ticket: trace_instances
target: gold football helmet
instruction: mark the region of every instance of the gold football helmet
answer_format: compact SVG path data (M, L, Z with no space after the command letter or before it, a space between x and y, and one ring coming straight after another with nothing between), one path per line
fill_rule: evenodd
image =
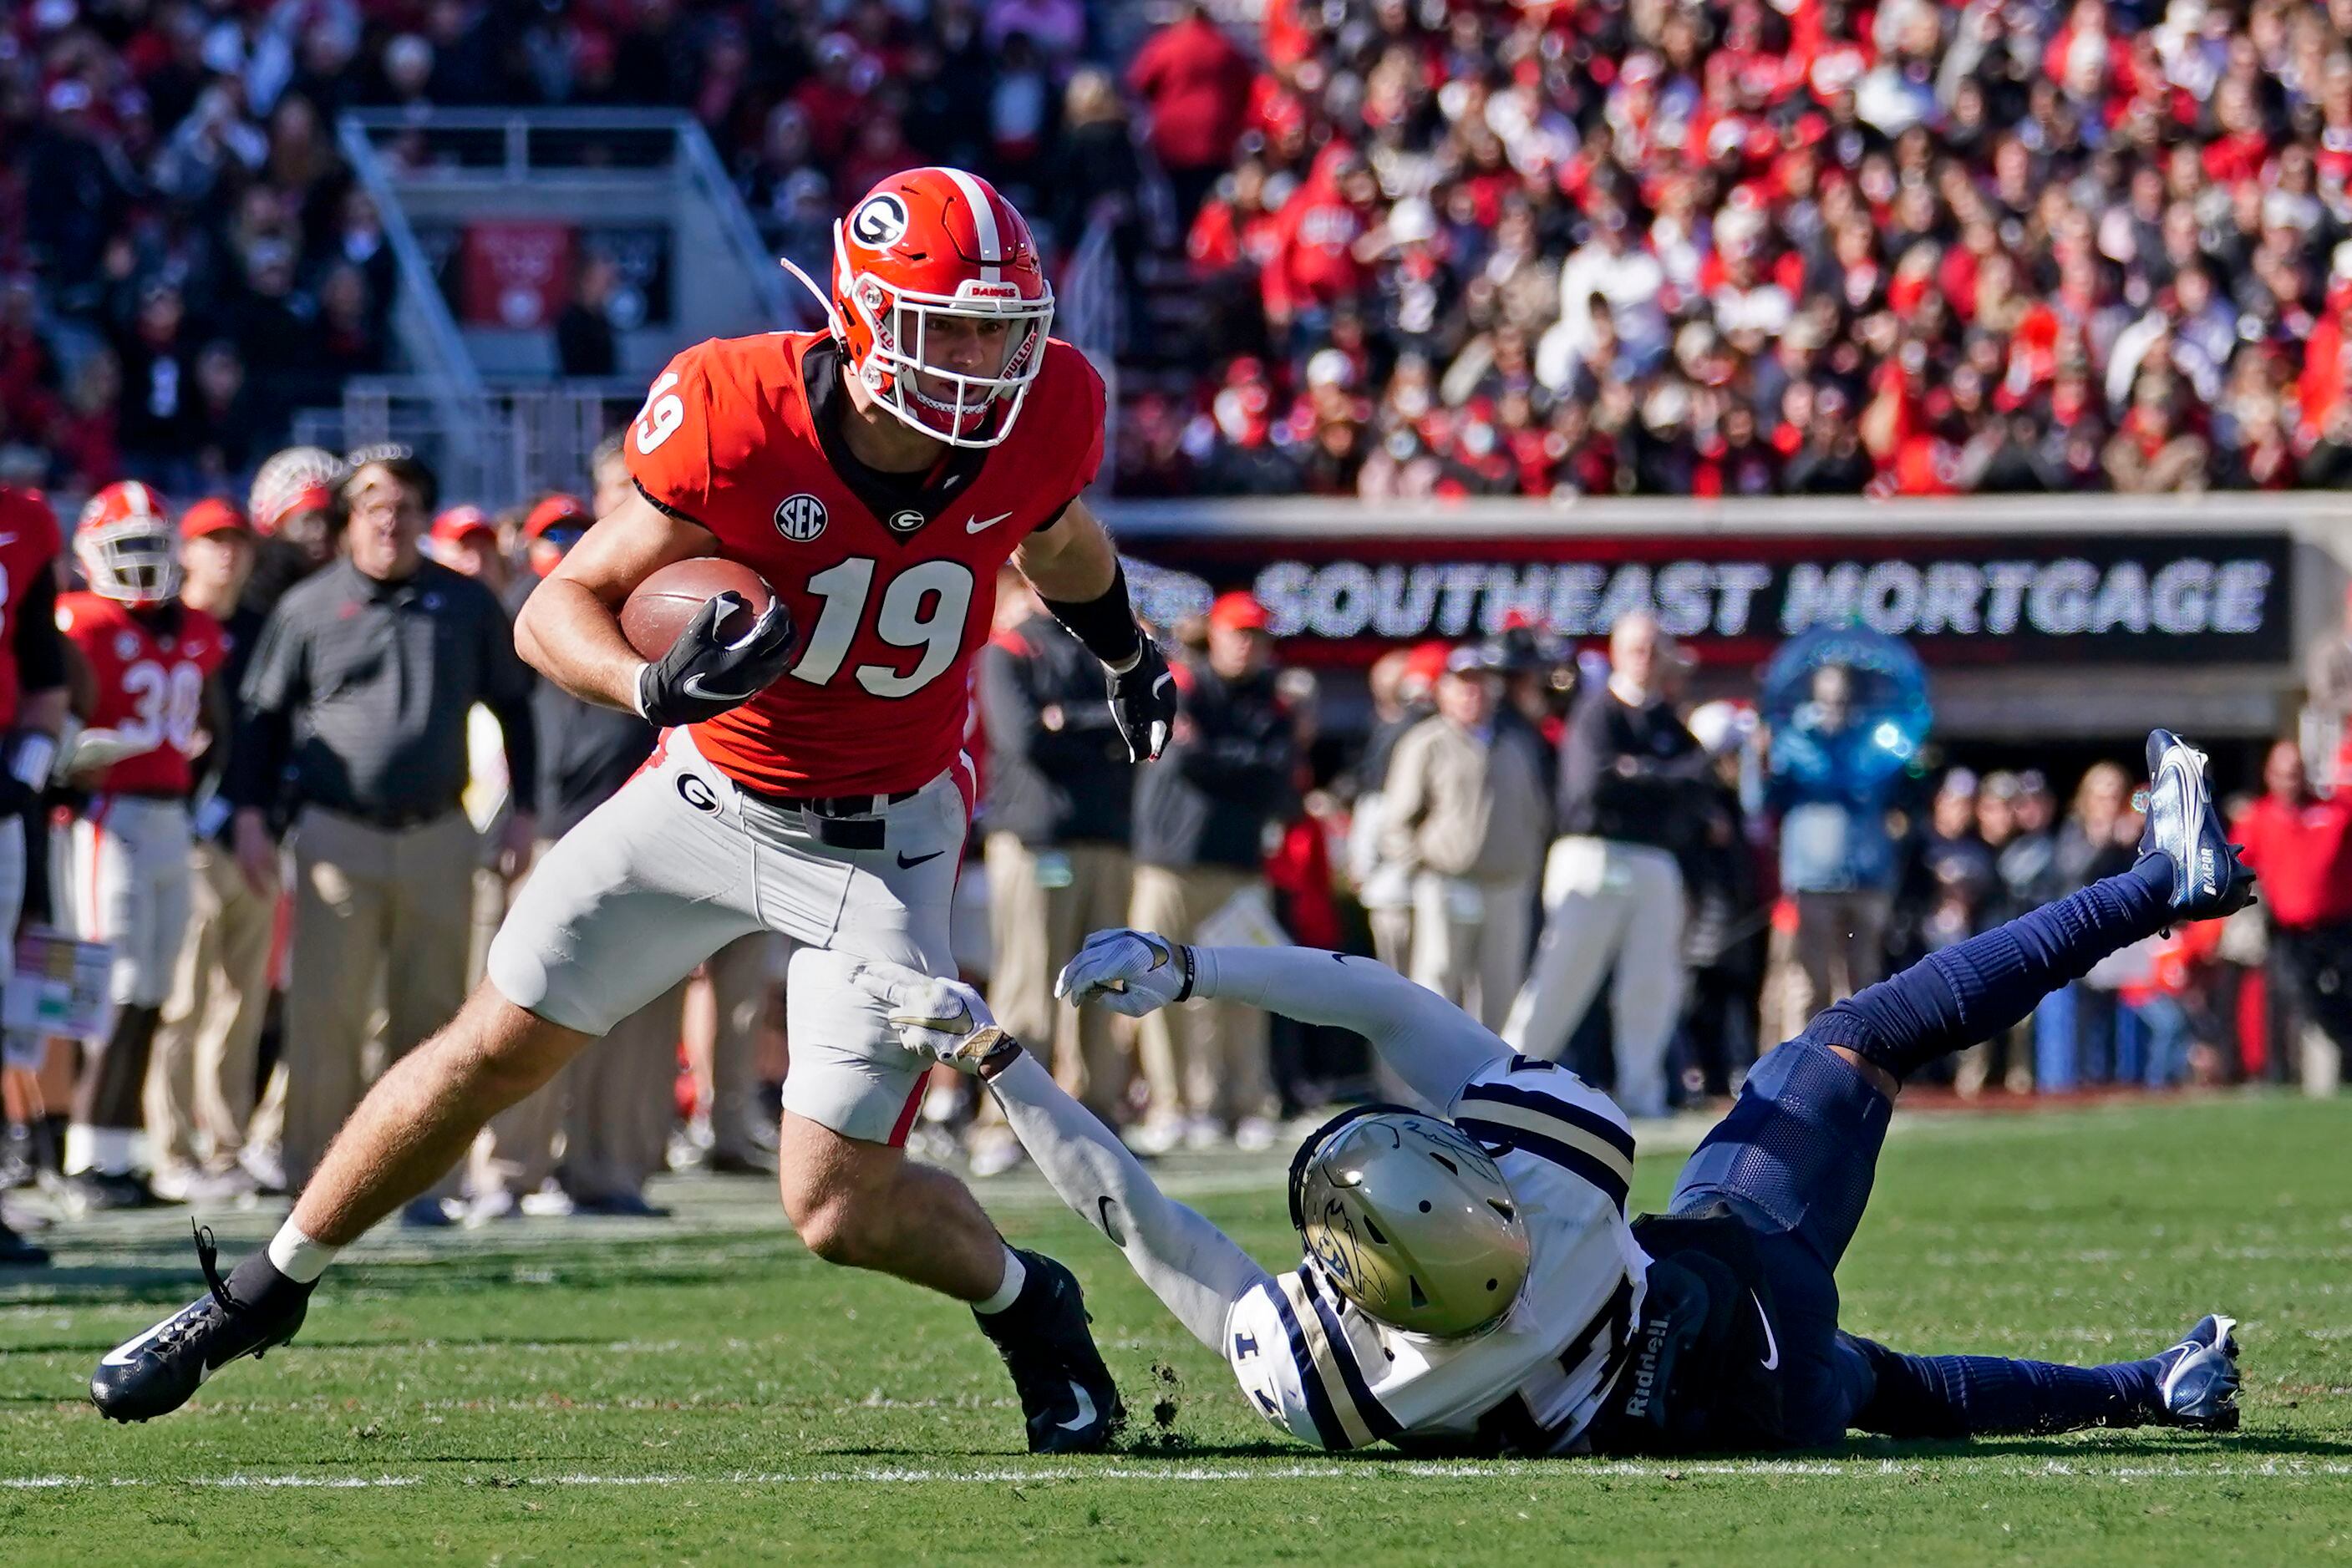
M1311 1134L1293 1160L1289 1182L1291 1216L1310 1262L1334 1288L1370 1317L1403 1332L1444 1339L1467 1337L1494 1327L1515 1301L1529 1268L1529 1241L1517 1202L1494 1159L1473 1138L1442 1117L1377 1104L1349 1111Z

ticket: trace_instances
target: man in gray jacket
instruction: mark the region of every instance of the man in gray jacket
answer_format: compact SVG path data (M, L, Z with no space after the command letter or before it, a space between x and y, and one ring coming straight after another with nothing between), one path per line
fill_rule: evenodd
M1383 855L1411 872L1415 911L1409 977L1477 1017L1489 1028L1500 1028L1524 977L1528 953L1535 877L1547 848L1549 815L1544 768L1534 738L1524 726L1496 724L1497 679L1480 648L1455 650L1435 688L1437 710L1400 739L1387 772Z

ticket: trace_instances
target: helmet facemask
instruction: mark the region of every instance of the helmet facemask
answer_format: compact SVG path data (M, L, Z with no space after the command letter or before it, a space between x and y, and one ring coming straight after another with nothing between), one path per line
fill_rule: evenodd
M1392 1106L1367 1106L1347 1113L1311 1135L1292 1163L1290 1206L1310 1269L1366 1314L1399 1331L1436 1339L1461 1339L1489 1332L1505 1318L1527 1279L1530 1249L1518 1206L1492 1155L1449 1121Z
M1009 435L1030 385L1040 371L1055 306L1049 287L1040 298L1024 297L1014 284L966 279L952 296L902 290L868 273L839 277L846 259L837 246L837 298L847 302L872 345L853 369L875 402L922 434L961 447L992 447ZM933 324L942 319L1005 323L1003 355L992 374L958 371L933 361Z
M183 580L176 537L168 525L152 517L134 516L77 529L76 547L90 591L105 598L134 605L158 605L177 597Z

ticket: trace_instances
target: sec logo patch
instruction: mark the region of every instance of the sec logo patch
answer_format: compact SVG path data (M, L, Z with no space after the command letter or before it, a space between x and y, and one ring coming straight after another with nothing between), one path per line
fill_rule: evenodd
M774 515L775 527L782 537L794 542L805 543L815 539L822 534L827 520L826 509L821 500L812 495L802 493L790 497L779 503Z

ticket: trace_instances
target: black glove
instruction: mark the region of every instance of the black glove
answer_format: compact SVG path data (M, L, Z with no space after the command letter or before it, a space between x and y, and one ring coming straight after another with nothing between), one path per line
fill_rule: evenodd
M1156 758L1166 747L1178 709L1172 674L1156 645L1147 637L1142 638L1137 661L1124 673L1108 671L1109 706L1113 719L1134 763Z
M663 728L709 720L751 699L784 672L793 652L793 627L782 600L774 600L766 612L754 620L743 597L726 591L705 602L662 658L649 663L639 674L638 707L646 719ZM721 631L722 624L735 628L731 639Z

